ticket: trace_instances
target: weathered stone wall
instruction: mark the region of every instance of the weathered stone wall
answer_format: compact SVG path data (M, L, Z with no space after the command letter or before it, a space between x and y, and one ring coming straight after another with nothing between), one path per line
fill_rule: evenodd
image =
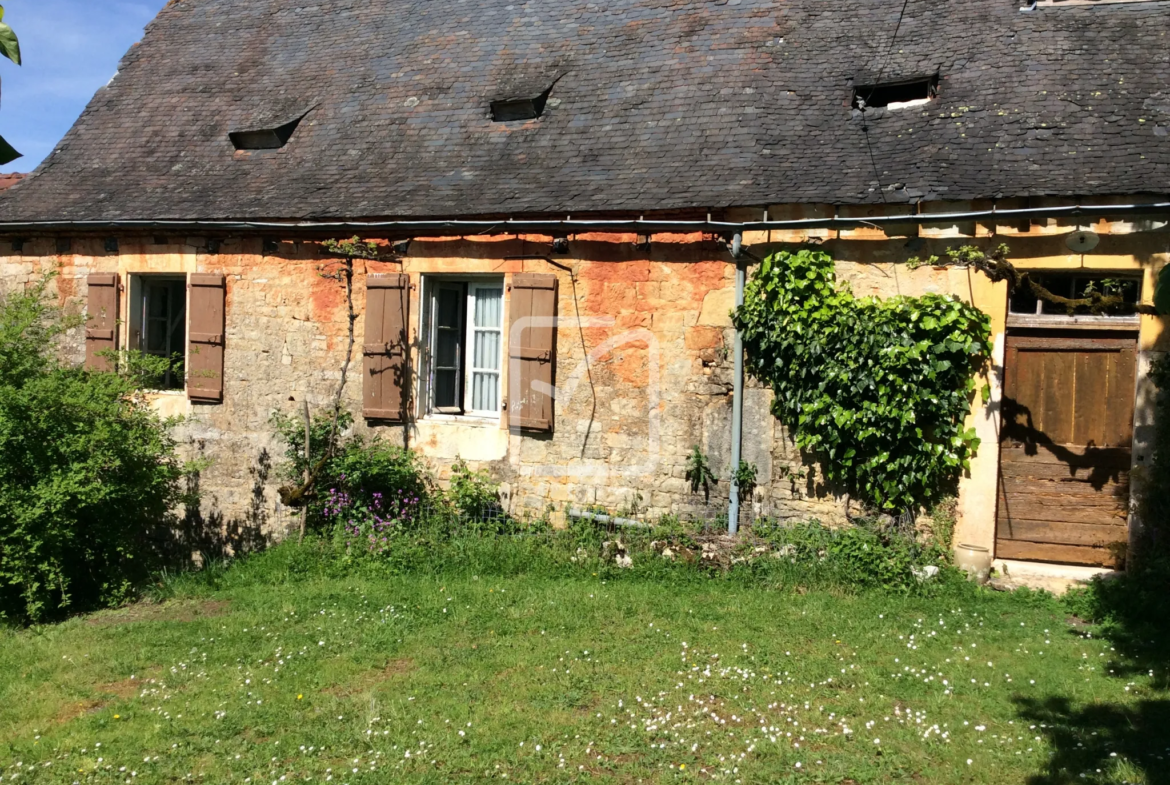
M357 263L356 308L364 310L366 273L404 271L412 280L410 319L413 367L418 368L420 275L554 273L560 278L556 426L552 436L510 434L500 423L427 419L373 429L379 436L419 449L442 479L457 456L489 469L503 484L514 511L592 505L714 517L725 509L730 460L731 362L734 266L724 247L701 235L656 235L649 250L639 249L634 236L596 235L572 237L568 254L549 257L549 238L418 238L401 262ZM272 412L298 413L305 399L318 412L328 407L339 378L347 340L344 289L319 273L326 260L312 241L282 241L267 249L260 237L225 239L209 252L206 238L122 237L117 252L106 252L103 238L73 238L68 249L55 238L29 239L18 254L0 245L0 288L22 286L44 271L56 271L54 292L69 310L83 309L89 272L166 272L223 272L227 278L225 397L221 405L191 405L180 392L156 395L159 411L185 418L176 430L188 454L210 460L199 477L205 517L215 525L259 526L276 535L295 522L276 496L282 447L273 437ZM907 239L818 229L795 236L775 232L746 238L757 255L795 241L813 240L838 259L838 275L862 296L953 292L990 312L999 349L1005 329L1006 291L965 270L925 268L907 270ZM745 397L744 458L758 466L760 484L753 512L791 518L842 519L842 503L824 487L814 466L799 480L802 458L769 410L772 393L749 380ZM1066 254L1056 228L1012 240L1021 266L1149 270L1149 277L1170 255L1165 232L1112 237L1107 255L1085 259ZM993 542L999 380L994 373L991 405L974 402L971 420L987 444L960 488L961 537L973 542ZM692 446L699 445L722 480L708 504L691 492L683 472ZM361 349L354 354L345 400L362 430L371 430L361 418ZM1150 319L1143 327L1143 350L1162 348L1162 323ZM925 231L914 252L925 256L955 242ZM69 336L64 349L78 362L85 355L79 330ZM358 319L356 342L361 347L363 320Z

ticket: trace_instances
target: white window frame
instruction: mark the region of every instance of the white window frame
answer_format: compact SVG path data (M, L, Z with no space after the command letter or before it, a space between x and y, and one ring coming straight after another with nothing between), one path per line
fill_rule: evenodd
M469 281L465 321L467 333L465 338L466 354L466 361L463 369L465 386L464 390L465 414L472 416L497 418L501 415L503 354L503 327L505 287L503 279L497 281ZM476 293L483 289L495 289L500 291L500 322L498 327L476 327L475 322ZM491 410L477 410L472 408L473 400L474 378L477 373L495 375L496 408ZM474 365L476 333L496 334L498 351L495 369L487 368L478 368Z
M419 376L420 393L418 397L421 416L426 419L440 421L500 422L503 412L503 370L506 353L504 329L507 303L507 289L504 277L496 275L479 275L465 276L439 274L422 276L423 306L420 310L420 325L419 334L427 338L421 352L423 371ZM439 411L434 402L434 363L436 332L436 295L438 285L446 283L463 284L468 288L463 305L463 345L460 366L463 399L461 413ZM480 289L498 289L501 293L500 323L498 328L477 328L474 323L476 292ZM474 368L474 342L476 332L493 332L499 334L499 355L496 369ZM493 410L472 410L474 376L475 372L495 374L497 408Z

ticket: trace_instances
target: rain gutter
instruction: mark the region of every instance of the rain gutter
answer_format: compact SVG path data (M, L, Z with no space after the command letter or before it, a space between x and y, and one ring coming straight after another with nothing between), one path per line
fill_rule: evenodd
M420 236L450 234L460 235L565 234L598 231L604 232L675 233L703 232L729 236L736 233L757 231L829 228L845 229L909 224L933 225L984 220L1063 217L1098 217L1128 215L1158 215L1170 213L1170 202L1110 205L1077 205L983 210L941 213L895 214L861 217L838 216L806 219L743 221L632 219L534 219L466 220L444 219L368 221L260 221L238 220L112 220L0 221L0 234L33 233L40 231L92 232L106 230L240 232L335 233L387 233Z

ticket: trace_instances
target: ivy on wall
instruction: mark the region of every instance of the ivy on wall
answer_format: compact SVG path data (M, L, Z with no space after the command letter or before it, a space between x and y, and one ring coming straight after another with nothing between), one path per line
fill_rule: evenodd
M991 356L989 317L970 304L950 296L859 298L836 279L832 257L822 251L805 250L772 254L756 269L745 292L745 304L735 313L735 324L744 336L748 370L776 392L772 411L789 429L798 447L819 457L826 479L877 511L899 512L927 507L949 491L980 444L973 430L963 428L976 387L975 377Z

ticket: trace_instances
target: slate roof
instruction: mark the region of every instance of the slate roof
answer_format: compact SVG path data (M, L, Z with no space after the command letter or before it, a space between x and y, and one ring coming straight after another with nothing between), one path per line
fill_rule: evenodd
M53 154L33 175L0 197L0 220L390 218L635 212L775 203L868 203L1033 195L1118 195L1170 192L1170 2L1048 6L1021 13L1019 0L910 0L899 28L899 0L171 0ZM851 87L881 75L885 82L939 73L940 95L925 107L859 112L851 109ZM287 146L279 151L235 153L227 134L301 116L305 118ZM490 100L537 94L555 82L545 114L539 120L504 124L489 120Z

